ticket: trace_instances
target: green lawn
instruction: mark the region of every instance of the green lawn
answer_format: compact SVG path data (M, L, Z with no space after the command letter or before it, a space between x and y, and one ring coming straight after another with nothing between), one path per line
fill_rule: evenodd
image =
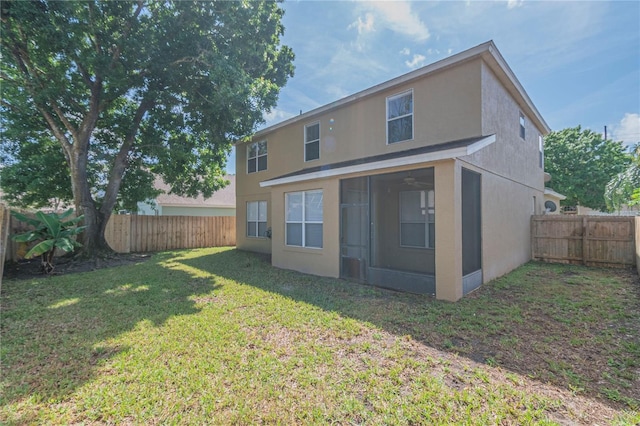
M2 281L0 422L11 424L128 423L139 424L251 424L258 423L307 424L565 424L569 423L632 424L640 422L640 292L637 275L624 271L531 263L487 285L458 303L439 302L429 297L398 293L339 280L315 277L273 268L259 256L230 249L205 249L157 254L146 262L90 272L27 280Z

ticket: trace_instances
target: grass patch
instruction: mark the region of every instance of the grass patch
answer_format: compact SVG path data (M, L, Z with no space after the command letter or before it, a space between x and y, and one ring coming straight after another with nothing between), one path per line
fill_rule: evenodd
M3 282L1 332L2 381L0 416L8 424L43 423L206 423L229 424L276 423L401 424L456 423L478 424L639 423L638 409L640 346L638 279L627 272L531 263L486 286L454 305L427 297L393 292L338 280L315 277L273 268L259 256L230 249L205 249L158 254L144 263L63 276Z

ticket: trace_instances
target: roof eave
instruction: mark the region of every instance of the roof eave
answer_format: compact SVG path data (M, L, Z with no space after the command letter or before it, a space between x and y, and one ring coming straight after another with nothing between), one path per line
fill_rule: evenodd
M333 102L275 124L266 128L260 130L253 135L253 140L258 139L269 133L298 121L308 120L312 117L352 103L386 90L404 84L428 74L462 63L480 56L485 52L490 51L491 46L495 47L493 41L489 41L482 44L410 72Z
M537 125L544 134L550 133L551 129L533 103L523 87L497 48L492 40L490 40L477 46L428 65L333 102L260 130L252 136L252 140L259 139L276 130L297 122L309 120L316 116L371 96L394 87L402 85L429 74L455 66L477 58L482 58L490 64L493 70L498 72L502 77L506 77L507 87L510 91L529 111ZM247 140L236 141L237 145Z
M404 157L400 157L396 158L337 168L316 171L298 175L281 177L259 182L260 188L303 182L364 172L377 171L402 166L419 164L451 159L470 155L497 141L495 135L489 135L470 145Z

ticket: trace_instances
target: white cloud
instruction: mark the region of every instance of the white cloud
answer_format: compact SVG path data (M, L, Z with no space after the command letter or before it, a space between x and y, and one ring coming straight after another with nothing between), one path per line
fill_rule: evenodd
M326 86L325 91L327 94L331 95L332 98L339 99L349 96L351 93L347 91L342 87L338 85L332 84L328 84L330 85Z
M389 29L395 32L409 36L415 41L423 41L429 38L430 34L428 29L417 14L412 11L410 1L377 1L375 2L361 2L360 4L364 9L370 11L365 15L368 19L371 13L375 13L380 25ZM360 17L358 22L363 21Z
M265 126L269 126L285 120L294 116L295 114L290 112L275 108L268 113L263 114L263 118L266 120Z
M415 69L423 65L426 59L427 58L423 55L419 54L414 54L413 57L414 58L410 61L404 61L408 68Z
M612 139L619 141L623 141L624 145L629 145L640 142L640 114L636 113L625 113L624 117L620 121L619 125L615 125L612 130Z
M347 28L348 29L356 28L359 34L367 33L375 31L375 19L372 13L367 13L364 20L360 17L354 22L350 24Z
M406 48L401 49L399 53L406 56L410 55L410 49L405 47Z
M523 2L523 0L508 0L507 3L507 8L510 9L511 9L522 6Z

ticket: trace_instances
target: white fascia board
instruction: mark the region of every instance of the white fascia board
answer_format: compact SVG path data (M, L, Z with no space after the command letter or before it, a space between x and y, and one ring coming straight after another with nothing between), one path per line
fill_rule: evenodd
M520 96L524 102L534 115L537 120L546 132L549 133L551 129L531 100L526 91L517 78L515 74L509 66L504 58L492 42L488 49L489 52Z
M260 182L261 188L307 181L357 173L424 163L455 158L473 154L475 152L495 142L496 138L495 135L490 135L473 144L463 147L444 150L410 156L378 161L369 163L313 172L305 174L273 179Z

